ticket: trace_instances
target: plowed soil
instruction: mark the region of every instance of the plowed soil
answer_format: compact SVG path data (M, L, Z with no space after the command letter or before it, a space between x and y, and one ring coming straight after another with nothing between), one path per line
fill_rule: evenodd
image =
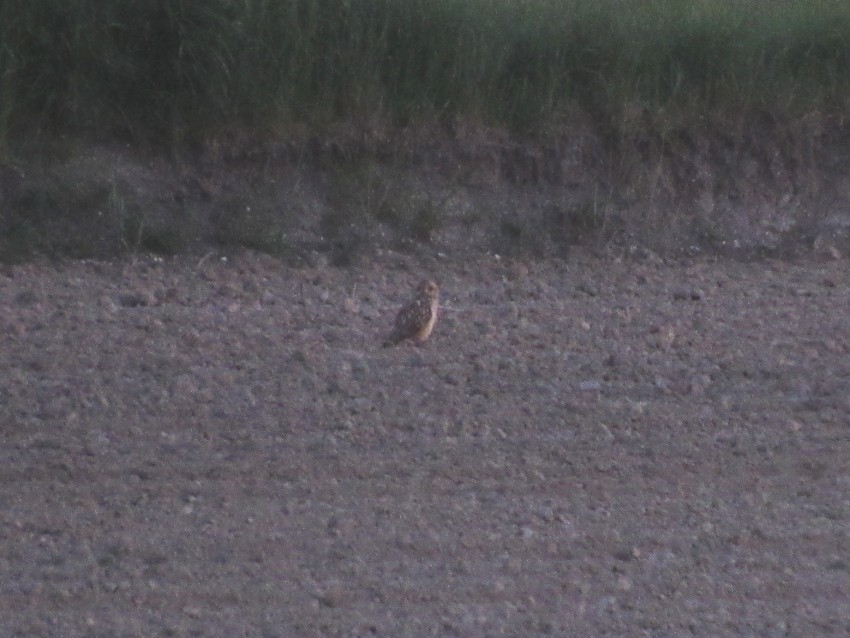
M850 270L846 261L623 260L577 256L564 262L524 263L481 257L462 264L385 254L350 269L288 267L270 258L247 253L229 258L43 263L7 267L0 276L0 636L22 636L813 636L850 635ZM422 347L380 348L397 308L424 274L440 281L445 307L431 340Z

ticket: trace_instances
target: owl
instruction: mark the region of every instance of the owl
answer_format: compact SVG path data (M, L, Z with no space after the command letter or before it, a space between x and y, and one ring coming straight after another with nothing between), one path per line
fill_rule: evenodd
M416 297L400 309L392 331L384 343L385 347L398 344L406 340L410 340L419 345L427 340L432 331L437 318L439 303L439 287L433 280L424 280L418 285Z

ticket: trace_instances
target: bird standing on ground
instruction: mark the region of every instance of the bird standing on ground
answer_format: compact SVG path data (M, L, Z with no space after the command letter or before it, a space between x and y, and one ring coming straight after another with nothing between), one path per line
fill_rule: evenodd
M432 331L437 318L439 303L439 287L433 280L424 280L418 285L416 297L399 311L392 331L384 343L385 347L398 344L409 339L418 345L427 340Z

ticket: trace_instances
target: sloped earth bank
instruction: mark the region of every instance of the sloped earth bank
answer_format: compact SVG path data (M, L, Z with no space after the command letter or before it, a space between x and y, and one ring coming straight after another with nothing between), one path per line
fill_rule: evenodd
M850 633L850 272L845 261L679 261L602 259L574 254L568 261L520 262L483 258L461 264L382 253L358 268L295 267L255 254L159 261L36 263L5 268L0 279L2 382L0 389L0 634L7 636L599 636L836 636ZM398 305L423 273L441 281L446 308L431 341L424 347L380 348Z
M812 116L794 121L759 113L726 118L716 115L694 126L654 121L647 113L634 112L616 135L601 135L598 127L577 118L569 127L536 140L460 124L393 130L341 130L318 139L305 134L256 142L234 139L172 156L123 146L75 141L32 142L32 147L0 160L0 262L22 262L36 255L107 259L147 253L169 255L249 248L280 256L292 265L314 264L317 251L337 266L356 264L383 248L412 252L438 252L458 260L486 252L516 257L565 258L574 247L648 248L667 255L719 254L840 258L850 256L850 126L844 117Z

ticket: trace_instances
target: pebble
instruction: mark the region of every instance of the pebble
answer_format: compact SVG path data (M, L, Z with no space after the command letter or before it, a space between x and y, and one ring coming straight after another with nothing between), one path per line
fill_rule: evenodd
M680 301L689 300L696 301L701 300L704 296L703 291L697 288L678 287L673 290L672 296L674 300Z

